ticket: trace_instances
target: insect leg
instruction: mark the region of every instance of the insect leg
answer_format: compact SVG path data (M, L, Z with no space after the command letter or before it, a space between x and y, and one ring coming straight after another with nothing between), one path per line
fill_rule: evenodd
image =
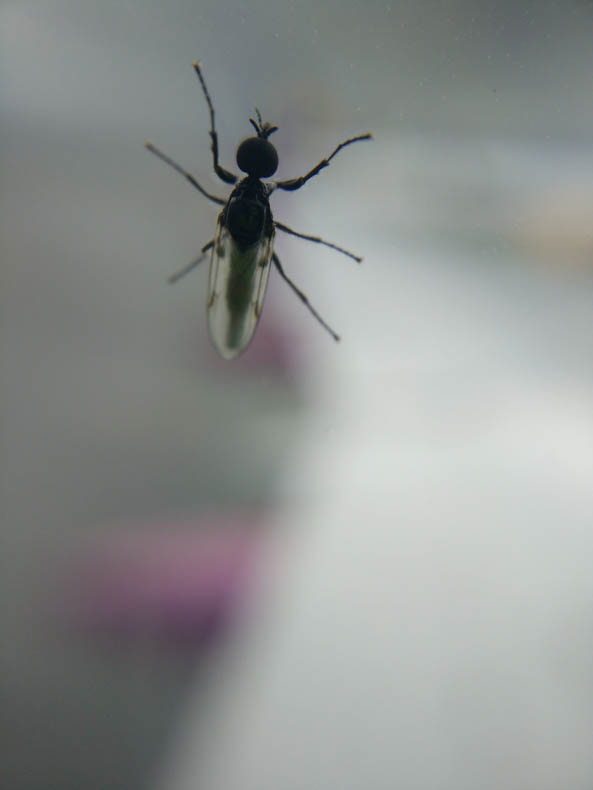
M321 170L329 165L332 158L343 148L355 142L372 139L372 135L368 132L367 134L351 138L339 144L329 156L321 161L311 170L305 175L299 178L283 181L276 182L275 187L285 190L291 191L296 190L303 186L309 179L318 174Z
M360 263L362 261L362 257L358 256L335 244L322 239L319 237L309 235L294 231L282 223L274 222L275 227L286 233L297 237L303 239L318 243L333 249L347 256Z
M168 279L168 283L173 283L180 279L183 276L188 273L200 264L203 260L207 251L214 246L215 240L213 239L202 247L200 255L195 259L181 269L171 275Z
M200 65L197 61L193 63L193 67L200 81L209 109L211 126L210 130L211 144L211 149L213 156L213 165L216 173L225 183L233 184L237 182L237 177L219 165L218 158L218 140L217 133L215 129L215 114L212 102L204 79L201 70Z
M226 205L226 200L216 197L205 190L192 175L158 149L150 142L146 142L145 147L151 152L186 178L199 192L212 201L221 205Z
M315 309L314 309L305 295L292 281L285 273L276 253L273 253L272 258L273 263L281 276L287 283L320 324L328 331L335 341L340 341L339 337L320 316Z

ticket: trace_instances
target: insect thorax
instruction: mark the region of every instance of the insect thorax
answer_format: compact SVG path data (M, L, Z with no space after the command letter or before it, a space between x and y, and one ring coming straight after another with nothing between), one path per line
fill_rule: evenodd
M272 228L272 219L266 187L261 181L248 177L239 183L233 191L222 213L222 222L228 229L235 242L242 248L246 248L258 242L264 233L270 235Z

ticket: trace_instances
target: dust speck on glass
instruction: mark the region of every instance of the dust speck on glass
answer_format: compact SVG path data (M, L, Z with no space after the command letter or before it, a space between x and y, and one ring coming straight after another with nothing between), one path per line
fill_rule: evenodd
M223 207L219 215L215 237L202 247L198 257L169 278L173 283L197 266L209 252L211 257L207 306L209 331L213 344L223 358L232 359L244 351L252 338L260 316L272 262L280 275L316 319L337 342L340 338L312 306L306 296L286 274L274 249L275 230L332 248L360 263L362 258L335 244L318 237L298 232L273 219L268 198L277 189L296 191L327 166L340 150L353 143L372 139L370 132L347 139L303 176L289 180L262 182L276 173L279 155L268 138L279 128L263 120L257 108L255 119L249 119L257 135L241 141L236 153L236 165L246 176L241 179L220 165L214 106L198 61L193 66L200 82L210 115L210 135L214 172L224 182L235 186L227 200L210 193L200 185L194 176L149 142L145 144L147 149L184 176L202 195Z

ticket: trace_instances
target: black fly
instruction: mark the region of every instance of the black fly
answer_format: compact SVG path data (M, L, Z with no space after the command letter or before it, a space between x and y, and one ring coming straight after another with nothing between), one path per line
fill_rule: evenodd
M334 244L317 237L297 232L273 219L268 199L275 189L296 190L327 166L340 150L354 142L371 139L371 133L357 136L340 143L328 157L322 160L303 177L288 180L265 183L261 180L272 177L278 168L278 155L269 138L278 128L264 121L256 108L256 119L249 119L257 134L240 142L236 155L237 167L247 175L237 183L237 177L220 165L214 108L198 62L192 64L200 81L210 114L210 132L214 171L226 183L235 185L228 201L206 192L193 176L150 143L145 144L149 150L180 173L204 196L224 207L219 215L215 238L202 247L200 256L169 278L172 283L196 267L211 250L211 259L207 308L210 334L215 347L224 358L233 359L245 349L252 337L260 315L272 261L281 276L320 323L336 341L340 338L324 321L301 291L286 274L273 248L275 229L332 248L359 262L361 258Z

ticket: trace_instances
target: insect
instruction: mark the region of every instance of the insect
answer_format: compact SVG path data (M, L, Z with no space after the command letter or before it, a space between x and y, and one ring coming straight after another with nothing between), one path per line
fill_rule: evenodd
M199 62L194 62L193 67L199 79L210 114L210 136L214 172L224 183L235 185L227 201L205 190L192 175L148 141L146 148L186 178L203 196L223 207L219 215L215 237L202 247L198 257L169 278L169 282L175 282L200 264L209 252L211 257L207 306L209 332L214 345L223 358L231 359L243 352L251 340L260 316L272 263L280 275L321 325L338 341L339 337L312 306L305 295L286 274L274 249L275 230L329 247L359 262L361 258L337 245L314 236L298 232L273 219L269 202L270 195L277 189L292 191L300 188L329 164L339 151L352 143L373 139L368 133L342 141L330 155L301 177L282 181L262 182L272 177L278 168L278 153L268 138L279 128L261 120L261 113L256 108L256 119L249 119L257 134L239 143L236 155L237 166L246 176L240 179L220 165L214 107Z

